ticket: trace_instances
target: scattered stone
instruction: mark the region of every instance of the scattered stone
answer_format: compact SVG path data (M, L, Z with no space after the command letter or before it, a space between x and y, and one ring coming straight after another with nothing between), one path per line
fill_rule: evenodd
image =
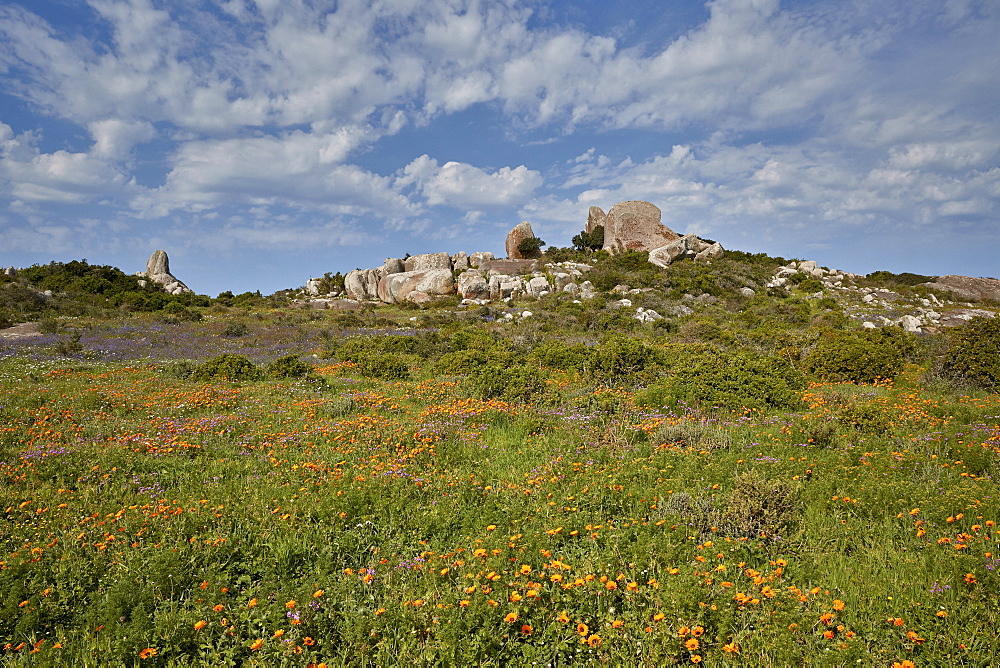
M545 276L535 276L527 282L527 292L530 296L538 298L551 292L551 287Z
M320 294L320 287L322 279L320 278L311 278L306 282L304 290L307 294L316 296Z
M664 318L654 310L650 309L644 309L643 307L639 307L634 317L641 322L651 323Z
M752 288L746 287L742 287L737 291L743 296L749 298L754 297L756 293Z

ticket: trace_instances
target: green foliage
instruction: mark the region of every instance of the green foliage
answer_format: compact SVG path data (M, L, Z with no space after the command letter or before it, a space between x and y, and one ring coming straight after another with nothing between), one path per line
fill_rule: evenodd
M478 370L467 381L474 395L484 400L493 399L529 404L546 398L548 391L545 374L537 368L526 364L514 365L504 365L493 363Z
M942 375L948 379L992 392L1000 391L1000 317L989 318L980 317L971 319L967 325L953 329L949 334L949 345L938 365Z
M238 382L258 380L261 376L261 372L246 356L228 353L223 353L199 365L191 375L192 379L199 381L206 381L223 380L231 382Z
M898 274L882 270L874 272L867 275L868 279L875 283L887 286L914 286L921 283L934 281L935 277L905 272Z
M536 258L541 256L541 249L546 243L537 237L529 237L519 241L517 248L518 252L525 258Z
M904 365L916 355L917 347L913 336L899 328L888 327L880 329L871 329L848 331L827 331L820 336L813 350L803 361L806 370L822 379L871 383L878 379L892 378L902 372Z
M224 338L240 338L250 335L250 330L246 323L240 322L234 322L228 324L221 333L220 336Z
M582 370L587 367L592 356L591 352L583 343L571 344L556 340L548 340L535 347L529 355L529 359L544 367L566 370Z
M720 516L720 531L725 535L751 538L772 537L788 537L801 522L803 504L800 497L800 489L787 481L779 479L770 479L755 470L735 476L733 489L726 506Z
M358 365L358 372L365 377L386 380L402 380L410 377L409 367L403 355L395 353L370 353L359 355L354 355L351 360Z
M661 369L666 357L663 350L655 347L645 341L620 334L611 334L602 340L600 344L592 349L591 375L597 382L607 385L638 385L655 378Z
M753 409L767 411L795 409L801 405L801 391L805 388L804 378L785 360L777 357L738 351L725 351L705 344L674 344L667 347L664 355L671 361L664 370L662 379L636 395L636 404L653 407L672 406L691 406L707 409L717 407L729 410Z
M573 247L578 251L591 252L603 249L605 237L605 230L603 225L597 225L592 232L582 231L577 235L572 238Z
M274 378L300 378L308 376L313 373L313 367L309 364L301 360L298 355L290 354L278 358L269 363L266 369L267 376Z

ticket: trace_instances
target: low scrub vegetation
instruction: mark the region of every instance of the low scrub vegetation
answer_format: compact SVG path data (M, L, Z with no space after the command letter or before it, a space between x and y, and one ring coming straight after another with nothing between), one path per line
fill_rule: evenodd
M856 665L990 665L1000 653L996 596L999 585L1000 398L997 394L1000 320L974 320L965 328L917 337L896 328L863 331L849 320L839 296L812 297L807 277L772 295L763 286L781 259L733 252L711 266L685 262L661 271L637 253L608 258L582 238L576 248L556 251L590 258L603 291L591 301L553 294L531 304L531 317L504 305L465 308L369 307L349 312L286 310L278 298L247 294L172 301L154 313L128 311L86 298L36 299L46 274L0 285L5 313L47 314L40 336L0 343L0 522L0 649L4 665L401 665ZM663 314L655 323L635 319L637 305Z

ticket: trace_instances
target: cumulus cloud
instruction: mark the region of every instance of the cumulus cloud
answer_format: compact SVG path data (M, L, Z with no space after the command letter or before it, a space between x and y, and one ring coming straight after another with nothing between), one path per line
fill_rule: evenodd
M404 168L397 182L401 186L414 186L425 198L430 206L445 205L461 209L479 209L484 207L515 206L527 200L534 191L542 185L543 180L541 174L522 165L515 168L504 167L492 173L468 164L451 161L442 165L425 154L417 158Z

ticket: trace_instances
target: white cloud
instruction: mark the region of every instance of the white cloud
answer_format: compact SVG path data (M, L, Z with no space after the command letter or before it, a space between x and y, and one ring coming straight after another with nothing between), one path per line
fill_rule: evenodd
M344 162L350 151L364 141L365 130L358 128L324 135L309 134L298 130L283 136L189 142L181 146L173 161L173 168L167 176L165 185L134 199L134 207L151 215L161 216L175 209L201 211L233 202L248 204L280 204L295 208L323 210L331 213L358 214L377 212L379 216L402 215L416 210L405 198L393 190L391 180Z
M401 186L415 186L431 206L444 205L462 209L478 209L484 207L515 206L527 200L533 192L541 186L543 181L541 174L522 165L515 168L504 167L492 173L465 163L451 161L442 165L425 154L417 158L404 168L398 181Z
M61 150L50 153L42 153L37 146L38 138L32 133L14 134L11 128L0 122L0 187L10 198L22 204L51 202L58 203L83 203L96 201L106 197L119 197L132 188L128 178L112 164L99 155Z

